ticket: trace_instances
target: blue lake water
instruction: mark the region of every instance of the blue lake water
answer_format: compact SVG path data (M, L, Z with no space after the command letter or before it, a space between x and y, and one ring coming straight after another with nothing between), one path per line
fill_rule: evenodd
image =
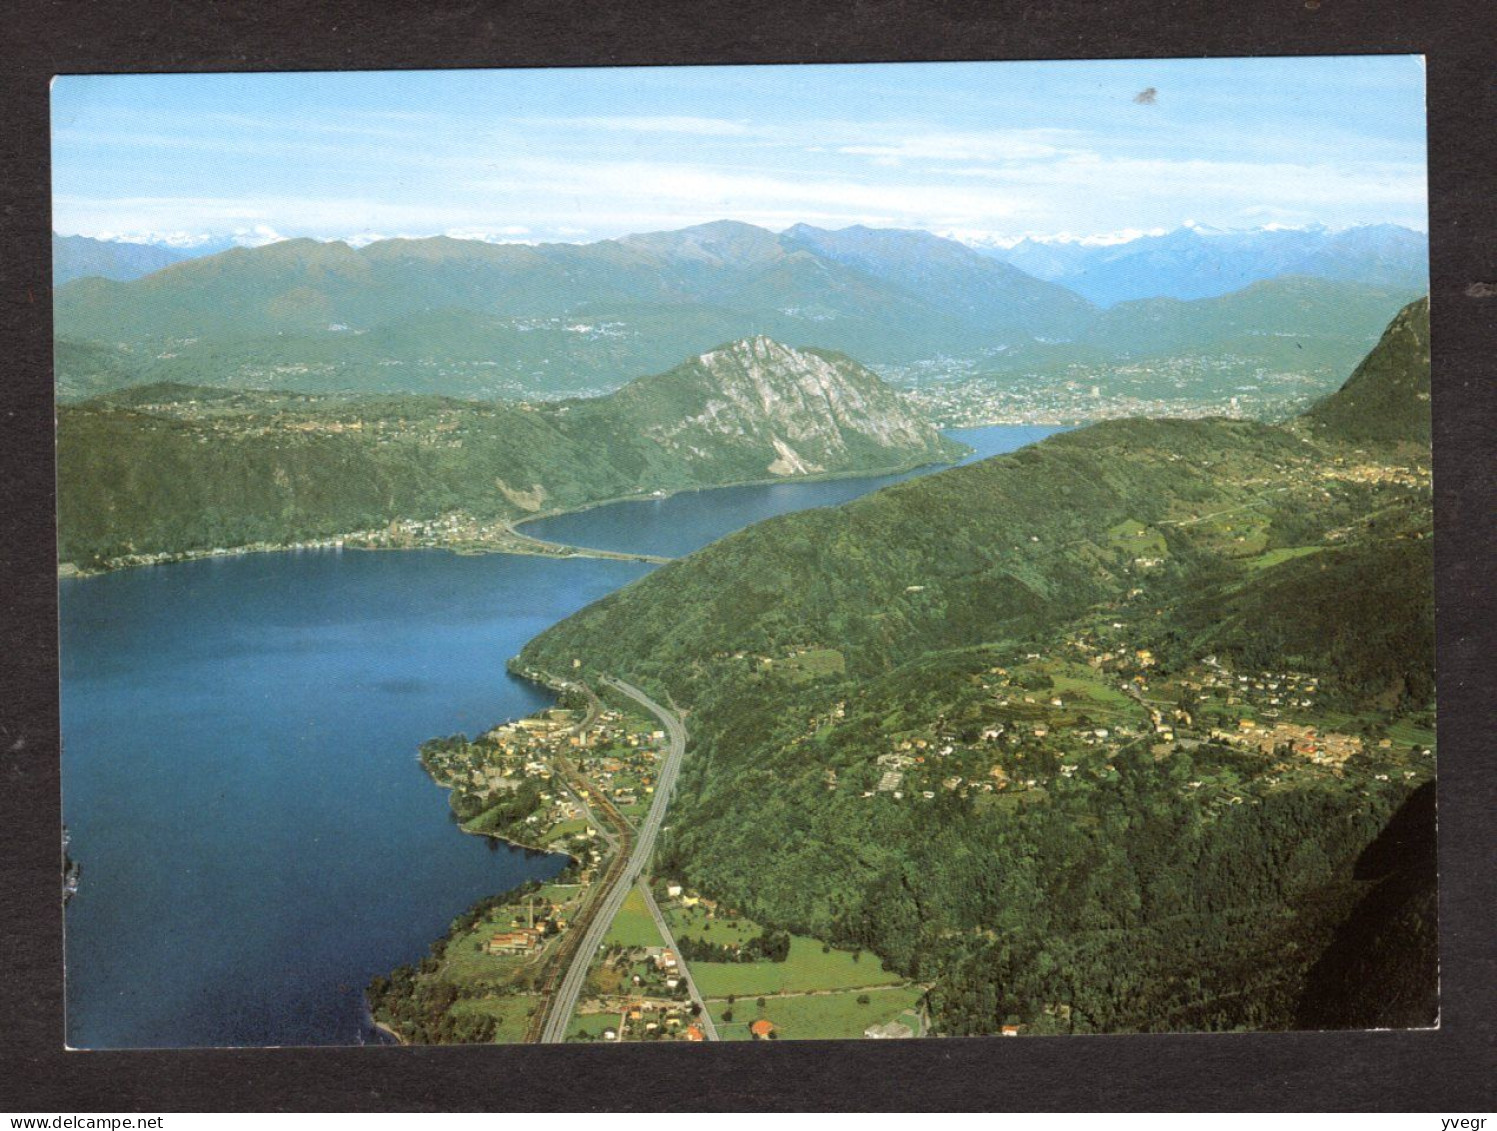
M665 498L620 503L524 523L520 529L532 537L601 549L680 556L748 525L783 513L843 503L892 483L937 471L941 467L926 467L896 475L811 482L789 482L685 492ZM973 448L965 463L1025 446L1064 429L1050 426L993 426L948 431L946 435Z
M371 553L329 551L242 556L65 580L60 584L64 810L83 881L67 912L67 1035L73 1047L352 1044L369 1039L361 990L372 976L420 957L453 917L482 897L559 871L563 858L527 853L463 834L451 823L445 793L430 782L415 757L419 742L436 734L471 733L545 705L546 693L507 675L504 665L528 640L561 618L651 570L639 563L508 556L465 557L438 551ZM902 476L718 490L610 506L532 524L528 532L586 545L681 554L769 515L845 501ZM1057 429L992 428L952 432L986 456L1034 441Z

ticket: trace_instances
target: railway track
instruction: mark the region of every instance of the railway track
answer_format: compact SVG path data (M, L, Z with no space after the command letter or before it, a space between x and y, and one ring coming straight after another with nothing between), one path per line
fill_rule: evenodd
M562 756L556 760L572 789L589 797L589 807L615 829L609 838L614 850L603 877L593 884L572 927L547 960L540 992L542 1002L532 1015L524 1038L526 1043L540 1043L552 1014L558 989L567 972L578 959L577 950L597 916L600 905L624 876L634 845L634 831L632 826L598 788L578 771L570 759Z

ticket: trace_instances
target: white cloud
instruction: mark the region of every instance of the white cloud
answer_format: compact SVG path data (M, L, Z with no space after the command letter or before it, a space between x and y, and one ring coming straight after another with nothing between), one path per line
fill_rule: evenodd
M747 123L718 118L683 115L622 115L618 116L592 116L561 118L540 118L518 119L515 124L570 128L591 129L650 134L678 134L702 136L742 137L756 131Z
M474 181L467 186L477 192L502 193L522 185L537 196L554 200L553 209L575 200L584 205L573 214L597 227L596 205L605 200L610 213L666 214L737 218L756 223L787 215L808 220L811 214L839 219L843 222L924 225L951 214L991 221L1013 214L1014 207L1002 192L933 180L917 183L891 183L823 175L800 178L710 167L646 162L562 162L538 159L517 161L512 168L514 179Z
M529 227L521 225L507 225L496 227L482 225L452 227L442 233L450 238L472 240L494 243L533 242L523 238L533 234Z
M903 137L894 142L841 145L837 151L843 154L869 156L881 163L896 163L908 160L969 161L1029 161L1055 157L1078 151L1058 143L1074 136L1070 131L1048 129L957 133L925 133Z
M258 224L248 228L236 229L232 234L233 241L239 246L246 247L258 247L282 241L288 238L266 224Z
M87 233L72 231L63 232L59 229L60 234L86 234L96 239L122 243L163 246L184 250L195 248L211 241L214 237L208 233L179 231L116 231L107 229L97 230Z

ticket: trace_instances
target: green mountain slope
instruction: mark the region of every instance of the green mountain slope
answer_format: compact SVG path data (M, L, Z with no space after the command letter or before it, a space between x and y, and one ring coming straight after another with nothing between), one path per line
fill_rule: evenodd
M921 254L913 258L885 241L854 258L744 224L724 222L585 245L498 245L445 238L381 241L362 248L298 239L196 259L131 283L89 278L59 289L54 300L57 335L65 340L131 344L153 360L174 362L155 377L256 387L261 365L334 365L331 372L296 373L280 382L304 389L548 395L611 387L730 337L766 334L792 342L810 342L874 361L978 349L1006 336L1070 336L1089 317L1090 305L1073 294L953 243L918 232ZM487 360L485 370L459 367L439 380L379 361L439 367ZM830 245L843 233L820 233Z
M1267 349L1272 343L1254 341L1261 338L1284 339L1284 349L1324 348L1322 344L1373 341L1397 308L1417 296L1411 290L1305 277L1287 276L1260 282L1223 296L1186 301L1168 298L1148 299L1120 304L1099 315L1084 339L1119 353L1143 356L1199 350L1208 343L1234 343L1236 348Z
M1353 442L1430 444L1431 432L1429 356L1429 303L1425 298L1404 309L1387 329L1378 347L1361 363L1340 389L1311 408L1303 418L1314 436L1329 440Z
M135 388L58 410L59 559L92 565L128 554L155 554L326 537L459 511L482 519L503 519L646 492L825 473L883 470L954 459L962 450L919 421L877 376L843 356L802 352L761 338L730 344L657 377L645 378L608 397L540 406L478 403L431 397L333 398L287 393L240 393L167 384Z
M837 508L782 516L733 535L639 584L611 595L535 641L525 656L541 665L597 655L600 664L628 657L632 670L668 671L677 653L773 649L829 641L845 647L856 671L869 675L934 648L969 645L1064 619L1132 584L1132 558L1112 544L1106 530L1131 519L1150 526L1175 513L1179 499L1222 508L1250 504L1259 493L1241 483L1309 469L1309 447L1282 431L1247 422L1120 421L1062 434L1032 448L893 487ZM652 616L651 605L667 599L677 608L671 617ZM1239 473L1229 481L1212 471L1227 462Z
M693 740L658 865L761 921L872 949L904 974L926 981L938 1030L979 1034L1013 1022L1039 1032L1293 1027L1314 965L1372 884L1356 861L1414 787L1428 779L1433 659L1427 463L1352 465L1342 447L1307 440L1305 429L1222 421L1133 420L1058 435L1032 448L895 486L837 508L781 517L738 533L613 594L536 638L516 661L519 670L608 672L643 681L688 709ZM1383 382L1417 398L1421 354L1386 355L1388 341L1366 364L1369 395ZM1329 1009L1318 1024L1361 1023Z

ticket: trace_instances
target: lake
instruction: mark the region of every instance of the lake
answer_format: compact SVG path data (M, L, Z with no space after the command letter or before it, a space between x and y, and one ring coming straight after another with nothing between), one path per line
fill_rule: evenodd
M247 555L60 581L64 813L83 876L67 913L67 1043L85 1048L342 1044L372 1040L361 992L371 977L421 957L453 918L482 897L559 872L565 859L514 849L461 833L451 821L445 793L430 782L417 760L418 744L434 735L476 731L547 705L550 695L507 674L505 664L531 637L578 609L650 571L644 563L417 551L389 552L324 551ZM730 488L614 505L526 525L526 533L590 546L678 555L770 515L846 501L902 476ZM1023 446L1058 428L987 428L949 433L977 449L972 459Z

